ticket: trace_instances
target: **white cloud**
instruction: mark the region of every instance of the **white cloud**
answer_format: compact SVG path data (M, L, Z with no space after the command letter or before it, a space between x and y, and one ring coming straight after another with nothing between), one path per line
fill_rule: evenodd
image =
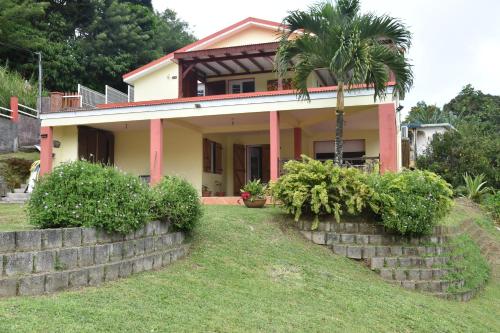
M410 28L413 34L413 46L408 55L413 61L415 78L414 86L404 102L406 112L420 100L441 105L447 102L457 94L463 86L469 83L486 93L496 94L500 95L500 86L497 82L500 75L500 25L498 21L500 10L500 1L477 0L473 2L462 0L362 0L362 9L380 14L387 14L402 19ZM290 0L284 1L262 0L254 0L243 5L239 2L226 0L196 1L187 0L174 2L153 0L154 9L162 10L168 7L175 10L179 16L190 24L195 35L200 38L212 33L249 16L278 21L284 17L289 10L304 8L317 0Z

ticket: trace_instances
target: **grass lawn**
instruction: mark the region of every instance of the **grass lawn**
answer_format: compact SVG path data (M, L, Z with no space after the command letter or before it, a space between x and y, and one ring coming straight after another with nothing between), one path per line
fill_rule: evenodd
M9 231L22 230L33 229L33 227L26 222L26 215L24 209L24 205L20 204L0 204L0 231Z
M92 288L38 297L20 297L0 300L0 332L271 332L466 332L492 332L500 329L500 285L499 281L490 281L480 296L467 303L446 301L402 289L383 282L378 275L354 261L334 255L329 249L307 242L296 232L272 220L279 213L273 208L255 210L231 206L207 206L205 216L193 235L191 252L188 257L160 271L146 272L96 288Z
M38 152L15 152L13 153L1 153L0 156L0 161L11 158L21 158L34 161L39 159L40 157L40 153Z

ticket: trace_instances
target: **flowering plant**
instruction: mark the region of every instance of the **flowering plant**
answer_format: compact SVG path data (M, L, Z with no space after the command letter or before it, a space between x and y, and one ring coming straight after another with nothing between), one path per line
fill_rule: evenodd
M249 181L240 191L241 191L241 198L244 200L248 200L253 201L257 199L264 199L266 195L267 185L261 183L260 179L256 179L256 180Z

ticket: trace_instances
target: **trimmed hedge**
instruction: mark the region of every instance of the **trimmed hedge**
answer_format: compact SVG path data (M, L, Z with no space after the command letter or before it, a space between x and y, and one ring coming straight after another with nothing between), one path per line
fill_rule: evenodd
M200 199L197 191L189 182L182 178L175 176L165 176L153 189L153 205L152 210L154 217L163 220L167 219L171 222L178 228L185 231L189 231L193 229L198 222L202 215L202 209Z
M58 166L49 174L41 178L35 187L27 206L30 223L41 228L76 227L82 226L99 228L109 231L114 231L125 234L138 229L151 220L150 206L151 194L148 187L136 177L122 172L112 167L98 165L83 161L77 161Z

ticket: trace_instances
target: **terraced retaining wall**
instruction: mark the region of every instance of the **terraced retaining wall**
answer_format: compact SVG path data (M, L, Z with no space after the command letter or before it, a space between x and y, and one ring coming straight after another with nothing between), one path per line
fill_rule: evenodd
M160 268L184 256L187 252L187 244L184 244L184 233L172 231L170 223L154 221L135 232L125 236L116 233L111 234L92 228L69 228L8 232L0 232L0 297L23 295L37 295L67 289L98 285L104 282L118 279L139 272Z

